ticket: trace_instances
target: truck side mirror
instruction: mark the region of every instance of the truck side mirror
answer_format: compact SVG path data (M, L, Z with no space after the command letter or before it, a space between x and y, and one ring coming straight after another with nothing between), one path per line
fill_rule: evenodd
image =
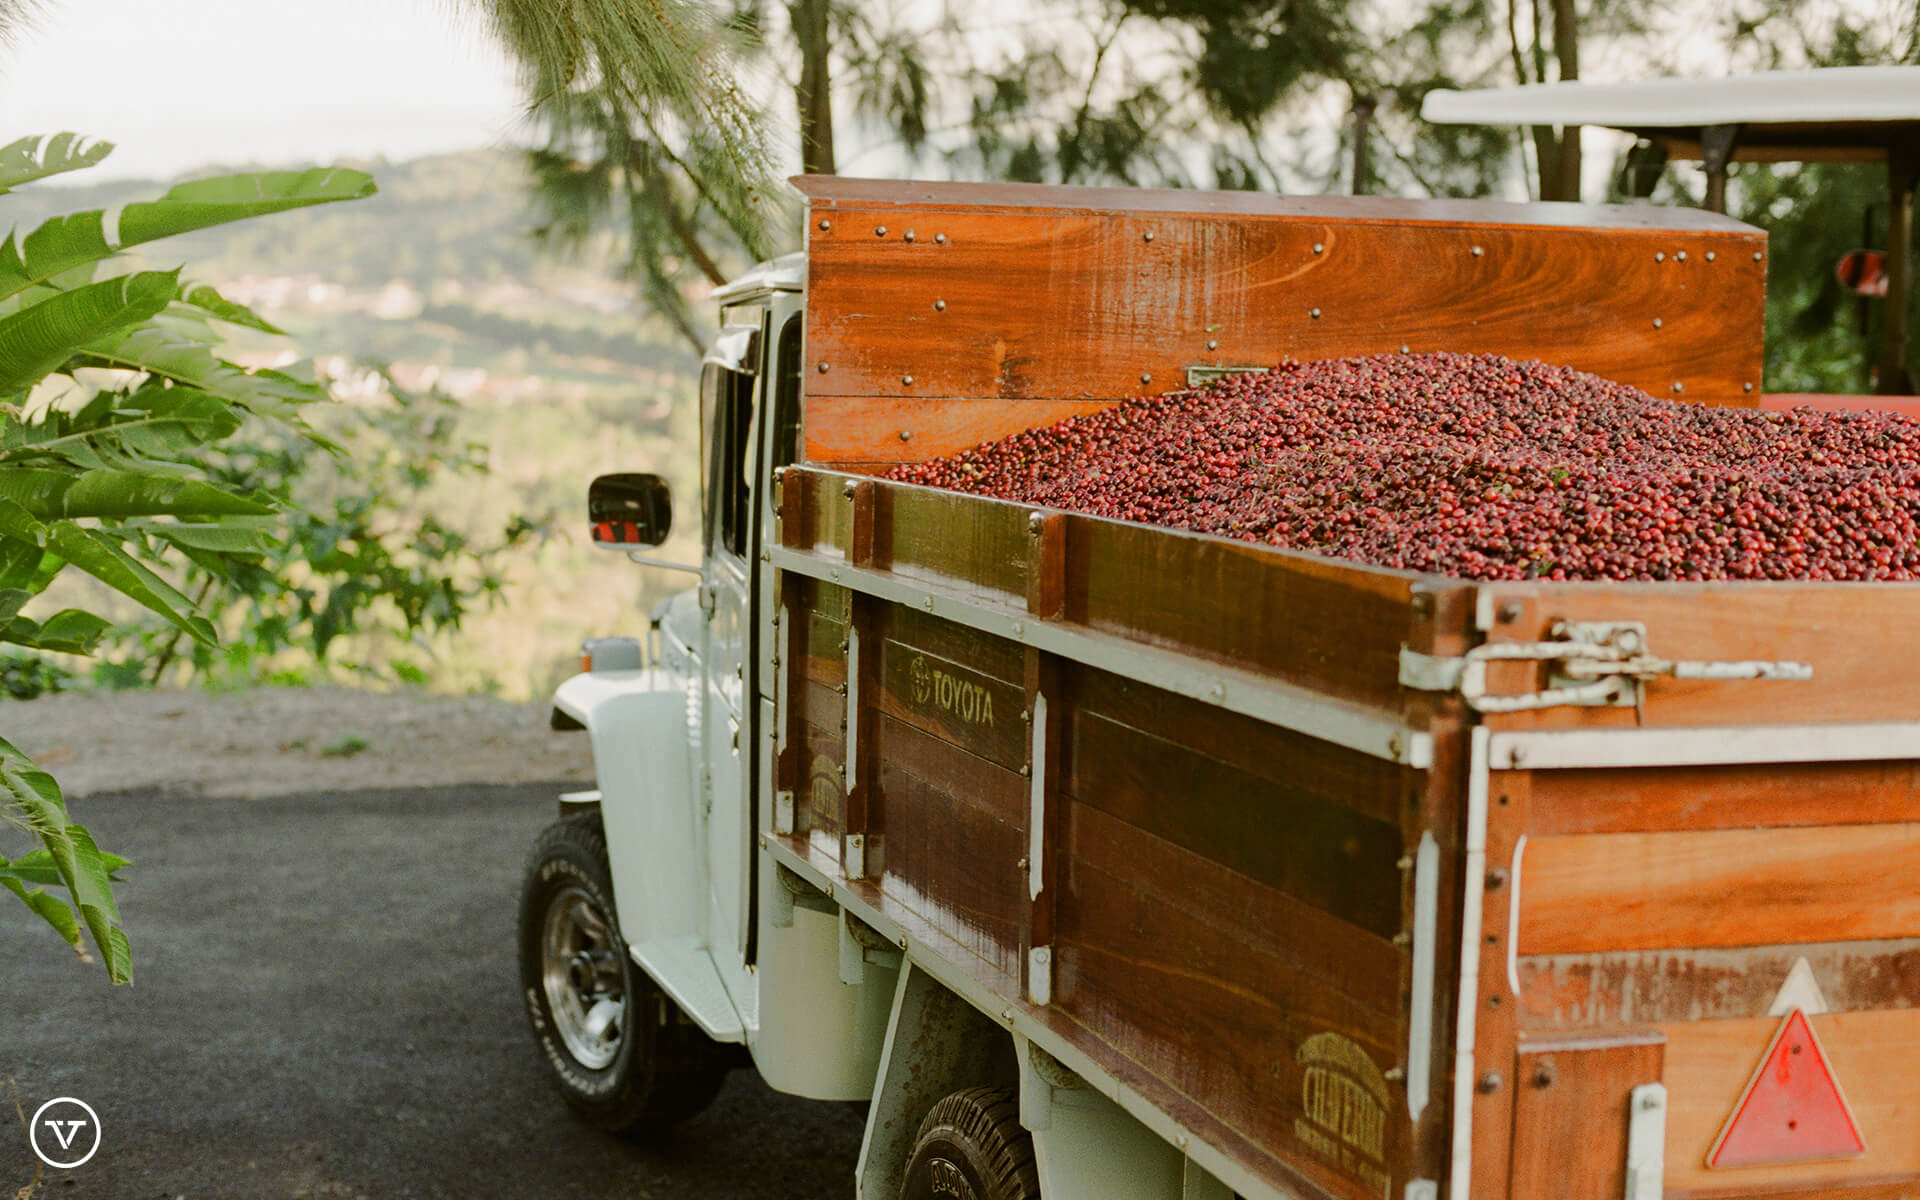
M599 476L590 484L588 506L593 540L598 547L617 550L637 549L657 546L666 540L671 524L671 498L667 483L658 475L646 473L618 473Z

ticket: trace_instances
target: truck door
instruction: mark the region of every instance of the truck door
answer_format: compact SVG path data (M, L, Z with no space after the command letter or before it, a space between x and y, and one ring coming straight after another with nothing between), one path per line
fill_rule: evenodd
M755 365L763 329L763 309L735 310L702 371L702 435L706 477L704 522L705 552L700 598L706 615L703 659L704 679L700 702L704 753L701 809L710 888L707 928L715 962L730 985L737 983L744 953L747 836L746 755L751 752L746 671L751 626L750 507L756 455L754 431Z

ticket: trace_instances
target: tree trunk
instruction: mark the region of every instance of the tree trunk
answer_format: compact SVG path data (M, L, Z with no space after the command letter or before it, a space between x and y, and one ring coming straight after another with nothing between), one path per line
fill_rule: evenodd
M1553 38L1559 80L1564 83L1579 79L1578 46L1578 18L1574 0L1553 0L1554 31ZM1582 157L1579 126L1566 126L1559 131L1554 165L1557 173L1552 198L1573 201L1581 199ZM1543 181L1543 196L1547 192Z
M1357 93L1353 95L1352 112L1355 124L1352 158L1351 195L1363 195L1371 192L1370 146L1369 141L1372 121L1377 108L1377 99L1374 95Z
M835 160L829 65L830 36L828 0L792 0L790 18L802 55L801 74L796 89L803 171L808 174L835 174Z

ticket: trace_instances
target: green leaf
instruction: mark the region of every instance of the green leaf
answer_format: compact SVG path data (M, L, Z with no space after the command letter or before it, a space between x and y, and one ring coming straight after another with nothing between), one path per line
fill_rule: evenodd
M98 163L114 149L115 144L70 132L25 137L0 148L0 195L26 182L84 168Z
M0 396L23 393L39 380L59 368L89 343L123 334L158 314L172 298L177 284L177 272L141 272L96 283L58 294L0 318ZM5 256L4 246L0 246L0 260Z
M265 554L274 548L275 542L267 530L255 524L235 522L231 524L190 524L184 523L143 525L137 526L143 532L185 548L205 550L223 554L256 555Z
M117 983L131 979L131 951L123 932L115 928L121 918L112 891L108 858L101 852L87 828L70 821L57 782L10 743L0 739L0 786L22 813L47 853L47 859L64 885L101 954L112 980ZM62 921L51 905L36 901L18 880L0 877L0 884L8 887L58 929L73 944L78 944L77 930Z
M56 897L37 888L31 889L0 871L0 886L14 893L34 912L41 917L70 945L78 947L81 941L79 924L71 908Z
M273 370L244 371L217 358L209 347L172 329L149 326L107 336L87 347L87 353L106 365L149 371L264 415L291 417L302 404L326 402L331 398L324 388Z
M0 641L41 650L75 654L91 654L112 624L95 614L77 609L64 609L42 624L17 615L0 628Z
M51 855L46 849L35 849L9 862L0 858L0 878L11 878L30 886L65 886ZM117 873L131 864L130 860L110 853L101 853L101 863L112 882L124 882Z
M177 299L181 302L199 309L223 321L277 335L285 336L286 332L258 315L251 308L225 298L210 284L183 285Z
M77 568L155 612L203 644L211 646L218 642L209 622L193 614L190 600L119 546L111 537L100 531L62 523L49 529L47 547Z
M229 175L179 184L156 201L131 204L116 209L88 211L50 219L22 238L11 237L0 243L0 297L9 296L86 263L103 259L126 247L265 214L371 195L377 188L366 173L343 168L316 168L302 172L280 171Z

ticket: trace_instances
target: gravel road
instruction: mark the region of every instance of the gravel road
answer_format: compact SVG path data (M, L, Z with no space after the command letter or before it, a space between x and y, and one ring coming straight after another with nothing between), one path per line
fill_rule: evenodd
M44 1171L36 1200L201 1198L586 1197L789 1200L848 1197L863 1117L854 1106L809 1103L770 1093L749 1070L735 1073L713 1109L654 1145L625 1143L576 1124L546 1086L518 1009L513 927L522 856L553 813L553 787L521 784L231 796L179 788L96 793L73 806L105 845L137 861L119 894L134 946L136 984L114 990L7 898L0 938L0 1118L58 1096L80 1097L97 1110L104 1135L95 1158L75 1171ZM11 1196L35 1174L23 1127L0 1133L0 1196Z

